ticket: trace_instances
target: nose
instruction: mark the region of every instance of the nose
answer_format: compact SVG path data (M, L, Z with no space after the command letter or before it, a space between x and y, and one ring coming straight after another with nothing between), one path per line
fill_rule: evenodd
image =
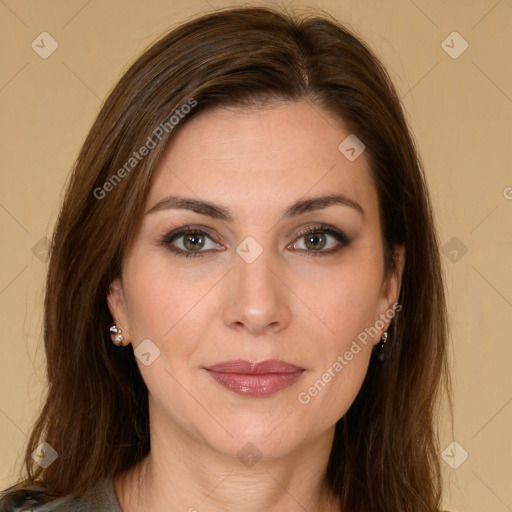
M255 260L249 263L237 255L235 260L234 267L228 275L225 292L225 305L223 309L223 320L226 325L241 331L245 329L253 335L276 333L284 329L289 325L291 316L290 303L290 297L292 293L286 283L286 279L278 257L272 257L271 250L264 250Z

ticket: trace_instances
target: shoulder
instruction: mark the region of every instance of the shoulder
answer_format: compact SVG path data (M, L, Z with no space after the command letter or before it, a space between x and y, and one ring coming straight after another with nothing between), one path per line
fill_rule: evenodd
M102 479L92 488L80 497L73 494L68 496L56 498L51 496L44 488L35 486L18 489L10 488L0 494L0 512L104 512L122 512L117 500L113 486L112 481L107 479Z
M53 511L65 512L75 510L75 506L77 501L74 496L69 496L57 498L48 493L44 487L32 486L15 489L10 488L0 494L0 512L23 512L27 511L36 512L55 512Z

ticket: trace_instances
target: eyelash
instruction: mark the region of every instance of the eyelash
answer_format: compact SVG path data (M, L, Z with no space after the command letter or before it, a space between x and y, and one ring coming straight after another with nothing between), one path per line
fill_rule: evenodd
M312 234L321 233L331 235L341 244L327 250L322 250L318 251L299 249L297 250L307 254L312 257L325 256L335 253L351 243L351 240L345 233L325 224L313 227L309 227L297 234L297 240L307 235ZM200 229L189 227L185 227L167 234L160 240L159 245L163 246L179 256L190 257L202 257L210 251L185 251L172 245L175 240L188 234L206 235L215 243L217 243L212 235L204 228Z

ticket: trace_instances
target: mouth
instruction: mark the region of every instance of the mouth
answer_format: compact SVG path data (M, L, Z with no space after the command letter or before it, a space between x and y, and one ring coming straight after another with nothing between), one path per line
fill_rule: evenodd
M257 363L253 363L243 360L234 360L221 363L205 368L210 375L221 385L227 389L237 394L250 397L264 397L272 395L281 390L291 385L301 377L305 369L279 360L267 360Z

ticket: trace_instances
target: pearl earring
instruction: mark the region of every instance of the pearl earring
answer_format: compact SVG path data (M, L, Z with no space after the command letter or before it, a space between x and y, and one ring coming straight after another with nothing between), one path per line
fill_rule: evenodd
M112 342L117 346L125 346L129 344L130 342L129 340L125 340L124 336L122 334L122 330L114 324L109 329Z

